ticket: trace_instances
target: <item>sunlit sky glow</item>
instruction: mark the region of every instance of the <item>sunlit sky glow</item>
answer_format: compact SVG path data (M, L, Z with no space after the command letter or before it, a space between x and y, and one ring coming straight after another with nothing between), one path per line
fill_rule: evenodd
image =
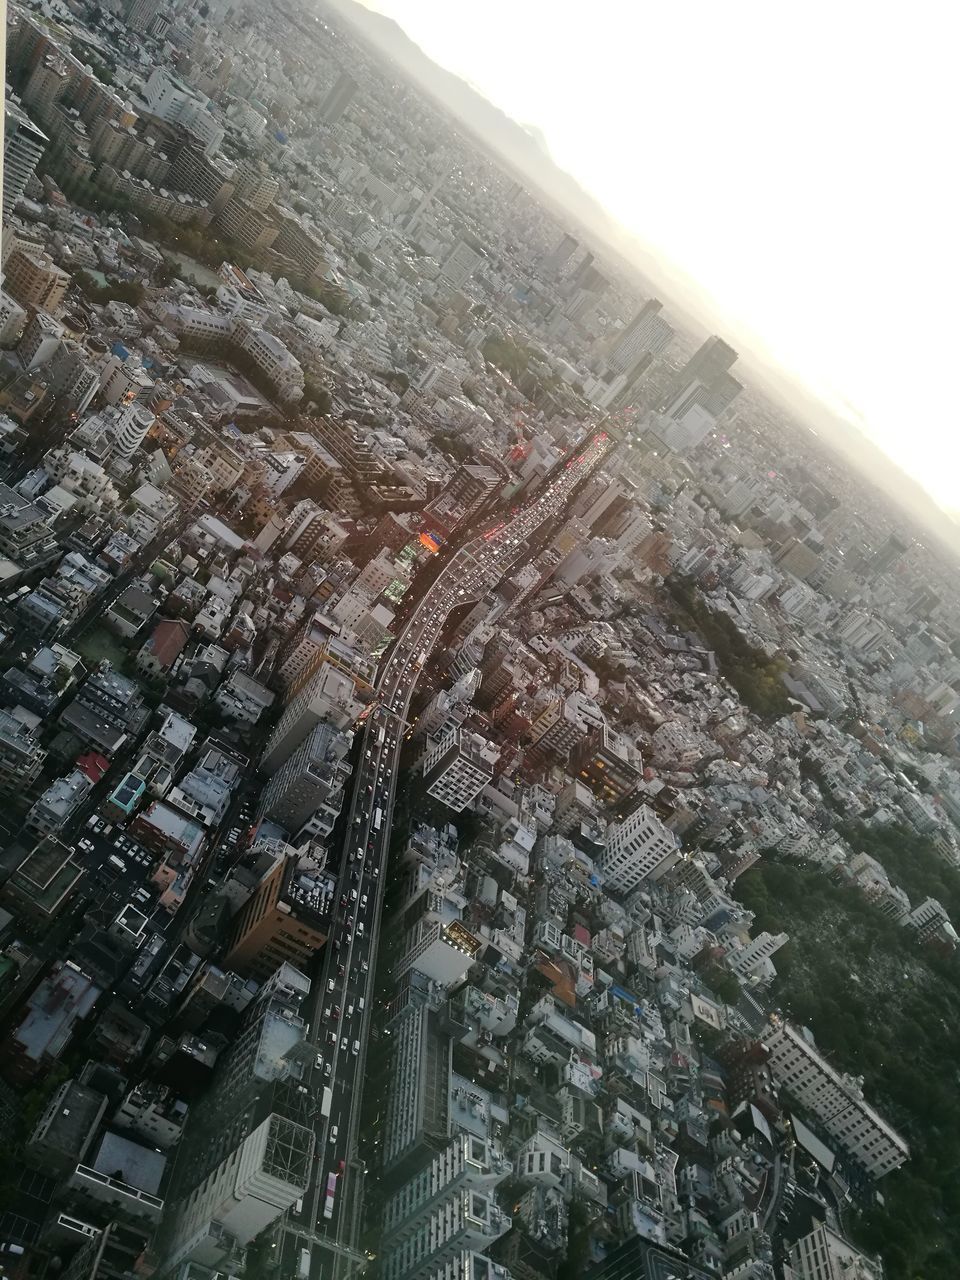
M397 21L431 58L465 78L515 119L540 128L557 163L577 177L621 223L690 276L730 320L729 338L751 336L754 348L799 378L819 397L865 431L947 509L960 511L960 426L955 375L960 289L960 206L955 134L960 108L955 65L960 9L941 0L924 0L908 8L874 0L788 4L734 0L728 4L637 0L365 0Z

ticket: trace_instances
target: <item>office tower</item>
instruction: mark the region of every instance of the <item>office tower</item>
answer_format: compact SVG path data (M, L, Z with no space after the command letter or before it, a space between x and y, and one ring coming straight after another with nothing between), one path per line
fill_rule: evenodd
M706 1269L690 1261L685 1254L667 1244L655 1243L640 1236L633 1236L619 1244L608 1246L602 1260L587 1267L582 1280L716 1280L716 1271Z
M587 251L571 273L570 279L572 286L581 286L584 279L589 278L594 259L592 252Z
M909 549L910 544L894 534L890 534L885 541L869 559L866 566L869 572L877 575L885 573L896 564Z
M162 1272L170 1273L183 1262L195 1261L211 1268L237 1263L241 1250L302 1196L309 1185L314 1155L313 1092L301 1086L305 1065L311 1063L315 1050L307 1041L308 1029L300 1009L311 988L308 978L286 963L269 978L246 1011L239 1036L220 1056L209 1092L191 1109L157 1246Z
M525 762L532 771L557 763L565 763L572 749L592 732L605 725L605 716L598 704L580 691L575 691L563 699L557 698L546 707L534 721L530 730L530 745Z
M354 98L358 85L347 73L341 73L336 82L325 98L320 108L320 118L328 124L335 124L342 116Z
M22 195L30 178L34 173L49 139L28 117L17 103L7 100L5 104L3 176L3 198L2 211L4 222L8 218Z
M313 837L329 835L342 808L345 785L352 772L349 757L353 733L343 733L327 723L318 723L301 745L277 771L260 796L259 812L281 826L296 838L301 835Z
M466 732L458 726L429 739L423 765L424 782L428 793L456 812L460 812L476 799L485 786L492 780L494 768L500 754L499 747L479 734Z
M439 526L445 534L460 523L477 514L505 483L508 473L502 473L494 467L476 463L464 463L459 466L442 491L425 509L432 526Z
M724 410L741 388L733 378L723 378L737 359L737 353L718 336L707 339L682 368L675 373L661 400L661 408L669 417L680 417L693 403L705 407L715 389L717 394L715 403L722 403Z
M564 234L553 250L545 256L542 264L544 269L551 272L559 272L568 262L579 246L578 239L568 234Z
M7 0L0 0L0 64L6 69L7 64L6 55ZM4 147L0 147L0 191L3 187L4 175L5 130L5 117L0 122L0 130L3 134ZM0 284L4 275L0 269Z
M124 15L127 25L133 30L141 33L145 33L157 12L156 0L130 0L126 6Z
M482 247L474 238L465 235L458 239L440 267L439 280L449 288L458 289L470 278L485 259L486 255Z
M488 1198L501 1183L513 1173L513 1165L489 1141L461 1132L414 1176L389 1197L384 1208L382 1247L385 1273L389 1277L411 1273L402 1269L409 1243L420 1238L426 1226L445 1213L457 1195L464 1192ZM431 1276L458 1251L456 1247L445 1248L441 1233L436 1233L426 1247L435 1251L423 1258L424 1275ZM484 1237L484 1244L465 1246L469 1248L483 1247L498 1236Z
M276 842L275 860L252 895L234 916L223 965L245 977L263 978L286 962L306 966L326 940L330 925L329 916L322 911L325 890L330 881L319 875L310 856L297 854L281 842Z
M448 165L432 185L429 191L423 196L412 210L406 215L401 224L406 234L412 236L419 230L424 216L432 205L438 191L447 181L452 171L452 166Z
M572 750L569 763L571 773L587 783L601 802L609 806L623 799L633 791L642 779L642 760L640 752L633 741L606 724L592 730Z
M883 1269L880 1263L865 1256L853 1245L825 1224L820 1223L789 1249L789 1262L798 1280L882 1280Z
M340 730L349 729L357 720L365 705L357 696L357 683L355 678L333 661L322 661L297 692L293 694L266 746L261 761L261 770L270 776L285 763L319 723L325 722Z
M662 874L679 860L679 852L676 837L647 805L643 805L621 822L610 824L607 829L605 848L600 860L601 871L606 888L616 893L627 893L637 888L648 878Z
M662 304L658 299L650 299L617 339L610 353L608 363L614 369L623 374L629 374L637 369L636 377L643 369L637 370L638 364L645 360L647 367L654 357L661 353L672 339L674 332L659 314Z
M864 1099L861 1084L856 1078L842 1075L825 1059L803 1033L787 1022L777 1022L764 1029L762 1040L769 1052L767 1063L775 1080L791 1097L794 1103L814 1116L828 1141L833 1140L872 1178L877 1179L898 1168L910 1158L908 1143Z

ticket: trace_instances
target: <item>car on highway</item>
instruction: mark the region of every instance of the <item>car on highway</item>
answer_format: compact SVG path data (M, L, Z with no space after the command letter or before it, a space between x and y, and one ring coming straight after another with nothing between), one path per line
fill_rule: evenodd
M343 1036L341 1040L340 1045L341 1050L346 1051L348 1048L348 1037Z
M322 1054L317 1054L315 1062L315 1068L319 1070L323 1067L324 1063L324 1059Z
M329 1141L332 1144L336 1143L338 1137L339 1131L338 1125L332 1125L330 1130Z

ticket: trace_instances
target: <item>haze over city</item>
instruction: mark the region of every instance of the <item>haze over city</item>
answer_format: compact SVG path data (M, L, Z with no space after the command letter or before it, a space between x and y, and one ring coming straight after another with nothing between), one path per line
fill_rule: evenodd
M948 36L940 19L895 30L882 12L611 4L323 0L1 0L5 87L0 195L0 1280L956 1280L960 1243L960 931L960 537L957 446L940 413L952 407L952 222L946 207Z
M959 106L953 63L958 14L947 4L922 3L906 23L896 9L859 0L838 6L820 0L802 8L758 2L646 4L615 0L545 4L492 0L476 10L441 0L363 0L367 6L392 17L438 63L463 77L516 120L536 129L558 165L570 172L628 229L701 295L700 308L758 358L799 378L830 409L867 435L949 512L960 510L960 438L952 388L956 323L950 312L960 288L955 177L947 163Z

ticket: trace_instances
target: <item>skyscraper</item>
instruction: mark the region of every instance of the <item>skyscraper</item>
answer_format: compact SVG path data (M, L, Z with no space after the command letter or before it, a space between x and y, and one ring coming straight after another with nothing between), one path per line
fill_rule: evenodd
M499 1213L491 1199L494 1189L512 1173L514 1167L490 1142L460 1132L432 1161L388 1198L384 1211L384 1270L387 1277L413 1274L433 1276L444 1264L465 1251L487 1248L510 1227L510 1220ZM469 1212L465 1219L456 1212L464 1195L476 1197L476 1211L482 1206L490 1213Z
M340 119L354 98L358 85L346 72L340 74L336 82L327 95L320 108L320 118L328 124L334 124Z
M679 417L694 404L700 405L715 417L725 410L742 388L740 384L730 376L728 371L737 360L737 352L719 337L714 336L707 339L682 368L675 373L661 400L661 409L670 417Z
M299 855L281 842L277 842L276 859L252 895L234 916L224 966L243 975L261 979L283 963L290 962L305 966L326 940L330 930L330 917L322 909L325 891L330 882L321 876L307 854Z
M29 118L17 103L7 100L5 104L4 123L2 186L3 194L2 213L5 222L22 195L49 141L47 137Z
M542 264L545 270L553 272L558 272L566 265L578 247L579 243L576 238L568 234L564 234L557 245L544 259Z
M616 893L629 893L652 875L665 871L677 861L679 856L676 838L648 806L642 805L621 822L610 824L607 831L606 846L601 859L601 872L605 887Z
M192 1259L212 1267L237 1257L240 1251L302 1196L309 1185L315 1141L312 1125L313 1094L300 1086L305 1064L312 1061L315 1051L307 1042L307 1027L299 1012L311 986L308 978L286 963L271 976L247 1010L239 1037L220 1055L211 1089L191 1111L176 1175L157 1244L165 1273Z
M631 372L642 358L648 355L652 357L663 352L675 333L659 314L663 304L658 299L649 299L640 311L620 335L610 353L608 362L611 367L624 374Z

